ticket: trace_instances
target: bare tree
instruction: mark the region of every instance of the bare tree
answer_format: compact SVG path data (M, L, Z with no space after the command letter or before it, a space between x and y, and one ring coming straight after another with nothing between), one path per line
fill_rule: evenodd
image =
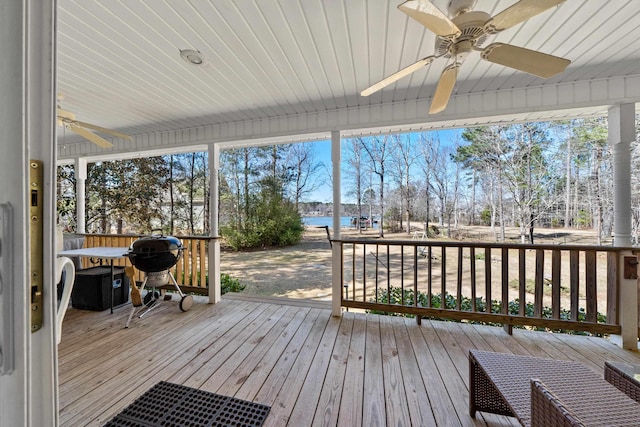
M314 147L312 143L301 143L291 144L286 151L285 157L285 162L290 172L290 184L293 198L296 210L298 210L300 201L302 201L306 195L313 193L319 186L319 173L323 167L323 163L315 161Z
M400 219L400 226L402 229L402 221L403 213L406 213L406 232L410 235L411 209L411 187L410 183L411 179L411 171L418 158L414 144L408 134L402 135L394 135L393 140L392 162L395 166L396 171L395 175L400 189L400 208L401 212ZM403 201L406 203L405 206L401 206Z
M364 139L359 138L365 151L371 160L371 172L375 174L379 177L379 194L380 220L379 237L384 237L384 200L385 178L385 171L391 155L389 136L385 135L381 136L377 136Z
M346 148L345 153L346 154L345 159L347 166L345 174L348 182L352 185L352 189L349 193L355 196L358 212L358 217L356 223L360 233L362 233L362 227L360 227L360 220L362 217L362 203L365 189L363 188L364 182L364 155L363 140L358 138L356 139L350 139L345 141Z

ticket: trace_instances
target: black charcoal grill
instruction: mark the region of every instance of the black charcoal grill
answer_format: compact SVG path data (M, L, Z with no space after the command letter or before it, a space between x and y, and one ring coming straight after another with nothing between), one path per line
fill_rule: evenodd
M190 309L193 303L193 297L182 292L170 270L181 258L184 247L179 239L173 236L153 235L138 239L131 244L127 255L134 267L145 273L145 279L138 291L142 293L146 286L147 290L142 307L144 311L137 317L141 318L158 305L159 293L155 288L172 283L181 298L179 306L182 311L186 311ZM135 304L125 326L128 326L137 309ZM131 286L136 286L134 282Z

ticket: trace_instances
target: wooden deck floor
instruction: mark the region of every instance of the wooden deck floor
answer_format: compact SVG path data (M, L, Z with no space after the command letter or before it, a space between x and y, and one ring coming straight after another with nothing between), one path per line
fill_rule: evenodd
M69 309L65 318L59 351L60 421L63 426L102 425L153 385L163 380L272 406L265 426L339 425L344 426L467 426L482 425L495 426L518 425L512 418L481 414L474 420L468 414L468 350L472 348L578 361L602 375L604 360L619 360L640 364L640 354L622 350L603 339L515 330L512 337L499 328L455 323L423 321L422 326L417 326L415 320L347 312L342 318L333 318L327 305L277 300L253 300L244 296L226 296L220 304L212 305L198 300L189 312L181 313L175 301L166 303L146 318L135 320L129 329L123 328L130 306L99 313Z

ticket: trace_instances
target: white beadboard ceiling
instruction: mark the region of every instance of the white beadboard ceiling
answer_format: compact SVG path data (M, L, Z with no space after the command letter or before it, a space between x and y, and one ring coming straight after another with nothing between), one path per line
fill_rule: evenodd
M103 150L59 127L59 156L139 150L154 146L276 138L293 139L337 129L349 134L365 134L372 131L440 128L498 121L570 117L604 112L614 102L640 102L640 0L569 0L531 19L489 38L485 43L504 42L571 59L565 72L546 80L481 60L478 53L472 53L462 66L451 102L445 112L429 117L427 110L437 82L446 62L444 58L368 97L361 97L358 92L397 70L433 53L435 36L396 8L400 0L58 0L57 51L57 91L63 96L59 106L75 113L79 120L133 134L134 142L114 141L115 148ZM512 0L478 0L474 8L494 15L516 2ZM180 59L180 49L198 49L206 60L203 66L193 66ZM433 1L443 12L447 10L448 0Z

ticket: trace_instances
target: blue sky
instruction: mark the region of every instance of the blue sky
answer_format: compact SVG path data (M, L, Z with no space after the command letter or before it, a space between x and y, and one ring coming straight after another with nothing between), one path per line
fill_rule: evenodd
M305 198L310 201L332 202L332 191L330 175L323 171L320 179L327 183L322 185L311 195ZM331 142L328 140L314 143L315 149L315 154L318 162L322 162L325 166L329 174L331 173L332 164L331 163ZM446 145L453 142L462 133L462 129L449 129L447 130L429 131L428 134L434 134L434 137L439 138L442 144ZM342 189L342 200L345 204L351 202L346 195L347 191L345 187L344 177L343 176Z

